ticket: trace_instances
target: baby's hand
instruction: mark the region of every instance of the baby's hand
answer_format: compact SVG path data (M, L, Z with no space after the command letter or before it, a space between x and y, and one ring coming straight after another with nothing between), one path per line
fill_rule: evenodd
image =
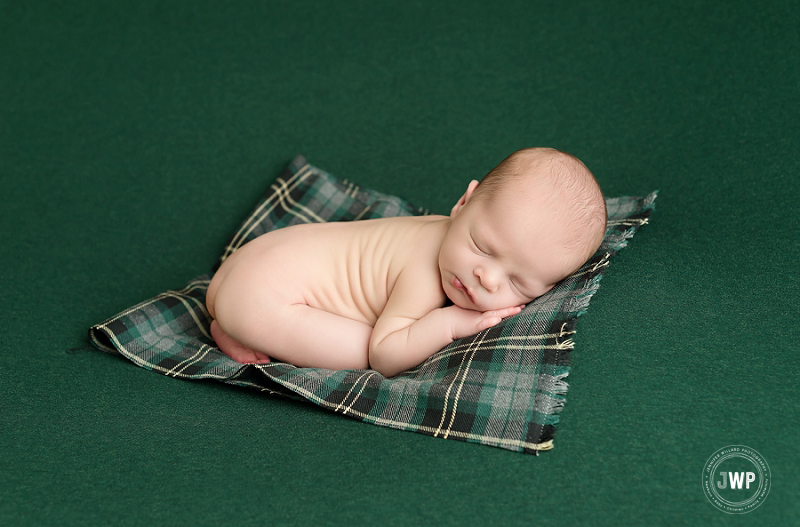
M524 305L510 307L504 309L492 310L483 312L466 309L454 305L442 308L452 339L454 340L472 335L497 324L505 317L512 316L520 312L524 307Z

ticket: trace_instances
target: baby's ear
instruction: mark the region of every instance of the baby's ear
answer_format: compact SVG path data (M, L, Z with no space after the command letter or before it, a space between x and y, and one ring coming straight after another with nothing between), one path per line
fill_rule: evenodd
M480 183L476 180L472 180L469 184L466 191L459 200L456 205L452 208L450 216L453 219L463 207L470 199L473 193Z

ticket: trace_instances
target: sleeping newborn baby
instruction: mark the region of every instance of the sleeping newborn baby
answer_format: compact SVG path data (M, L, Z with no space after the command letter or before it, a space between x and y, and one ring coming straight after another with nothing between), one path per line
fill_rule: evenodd
M225 260L208 286L207 301L212 335L220 349L234 360L245 363L266 363L272 358L299 366L338 369L375 369L388 378L417 365L454 340L477 333L520 311L525 304L545 293L584 264L598 248L604 236L607 218L604 197L594 177L580 160L554 149L534 148L513 153L480 181L472 181L448 216L436 215L297 225L269 232L242 246Z

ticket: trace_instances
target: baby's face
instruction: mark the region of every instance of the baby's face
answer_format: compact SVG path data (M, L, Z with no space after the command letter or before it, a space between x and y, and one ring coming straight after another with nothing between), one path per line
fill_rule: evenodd
M439 263L442 287L452 302L459 307L482 311L505 308L527 303L550 290L556 283L573 271L569 266L576 260L558 241L564 230L554 218L542 196L529 193L503 190L492 200L470 198L475 186L472 184L451 215L451 223L440 250Z

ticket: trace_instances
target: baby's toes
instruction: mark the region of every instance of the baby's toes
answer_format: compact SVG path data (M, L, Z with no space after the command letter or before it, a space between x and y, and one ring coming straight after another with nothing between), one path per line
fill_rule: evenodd
M263 353L255 351L257 352L253 352L251 359L249 362L259 364L263 364L271 362L269 356Z

